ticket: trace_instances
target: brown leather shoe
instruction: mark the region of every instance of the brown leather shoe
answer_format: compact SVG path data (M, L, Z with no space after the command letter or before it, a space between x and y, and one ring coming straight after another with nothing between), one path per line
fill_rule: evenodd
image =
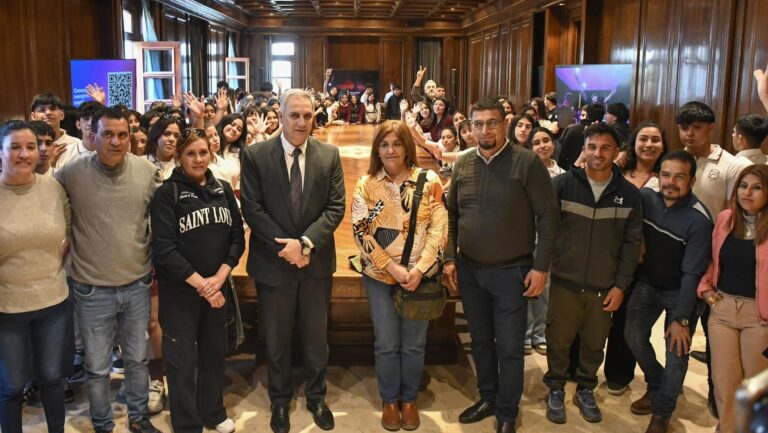
M383 403L383 410L381 422L382 427L387 430L392 431L396 431L400 430L401 426L401 419L399 406L397 401L392 403Z
M630 409L633 414L640 415L647 415L652 413L652 408L653 392L647 391L641 398L635 401L631 404Z
M667 431L670 418L659 415L653 414L651 420L645 433L666 433Z
M414 430L418 428L420 424L419 413L415 402L402 402L402 428L405 430Z

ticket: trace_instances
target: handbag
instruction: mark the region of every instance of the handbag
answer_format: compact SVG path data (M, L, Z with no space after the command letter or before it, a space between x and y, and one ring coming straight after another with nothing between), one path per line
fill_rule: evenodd
M438 318L442 315L448 296L447 290L441 283L441 271L430 277L423 277L415 291L409 291L397 286L393 291L392 296L396 311L401 318L412 320L430 320ZM409 229L401 260L401 265L408 267L409 261L414 241L415 229L418 211L423 192L423 187L425 183L427 172L423 169L419 174L412 202Z

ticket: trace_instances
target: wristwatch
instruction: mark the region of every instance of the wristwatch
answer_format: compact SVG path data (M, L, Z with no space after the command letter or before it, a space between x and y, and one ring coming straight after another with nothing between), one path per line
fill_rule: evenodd
M677 323L686 328L689 327L689 321L687 318L684 318L676 320Z
M301 251L302 255L307 256L311 255L311 249L310 247L303 238L299 238L299 240L301 247Z

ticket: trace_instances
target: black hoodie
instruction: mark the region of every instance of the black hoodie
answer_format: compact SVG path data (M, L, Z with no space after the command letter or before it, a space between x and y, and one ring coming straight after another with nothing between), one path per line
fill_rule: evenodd
M209 169L206 173L206 185L199 185L182 173L181 168L176 168L169 179L158 188L150 205L152 230L154 240L153 249L158 281L161 287L192 288L184 281L196 272L205 278L212 276L219 270L221 264L226 263L234 269L243 253L245 246L243 222L233 191L229 183L215 179Z

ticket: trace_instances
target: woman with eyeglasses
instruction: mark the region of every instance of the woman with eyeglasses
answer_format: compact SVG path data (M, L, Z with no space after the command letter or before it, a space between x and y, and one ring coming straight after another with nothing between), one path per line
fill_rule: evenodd
M698 293L711 307L708 323L710 343L712 348L711 365L715 396L719 417L718 432L723 433L732 433L736 432L734 408L736 390L744 380L752 377L768 368L768 359L763 355L768 345L768 166L760 164L744 168L736 182L727 208L718 215L713 233L711 262L698 287Z
M154 257L159 289L159 318L163 331L163 351L168 378L171 424L175 432L201 432L204 427L227 433L234 431L236 425L227 415L223 402L225 355L227 347L226 314L225 302L227 290L232 290L228 282L229 273L237 264L245 248L243 223L231 184L215 178L209 168L212 152L204 130L188 129L183 132L175 154L178 166L155 194L150 206L152 230L154 238Z
M174 116L164 116L158 119L149 131L149 135L145 150L145 157L157 167L162 173L164 179L168 179L176 165L174 158L177 143L184 125L182 120Z

